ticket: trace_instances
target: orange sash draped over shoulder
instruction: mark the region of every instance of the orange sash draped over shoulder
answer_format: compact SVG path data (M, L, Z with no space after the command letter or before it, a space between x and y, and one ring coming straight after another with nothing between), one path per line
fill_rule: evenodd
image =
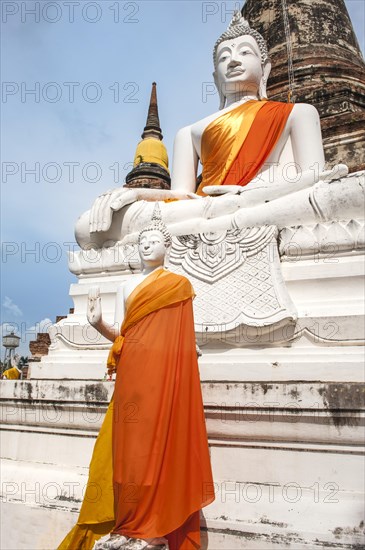
M201 160L203 166L202 181L196 193L204 195L202 188L209 185L246 185L256 176L275 146L282 133L294 105L279 102L250 100L223 114L208 125L202 135Z
M121 330L123 340L114 343L109 359L116 362L117 372L114 395L95 445L90 467L88 484L77 524L60 545L59 550L91 550L95 541L111 531L135 538L149 538L163 536L168 538L170 550L197 550L200 546L199 510L214 500L213 485L196 353L192 304L193 288L186 278L160 269L148 276L133 292L127 301L126 317Z
M127 299L125 317L121 329L121 334L115 341L110 351L107 363L108 367L115 368L119 359L124 340L124 336L127 330L145 316L165 306L194 297L194 292L190 283L185 277L178 277L162 268L153 272L141 283L136 288ZM154 281L154 292L152 297L150 290L145 289Z

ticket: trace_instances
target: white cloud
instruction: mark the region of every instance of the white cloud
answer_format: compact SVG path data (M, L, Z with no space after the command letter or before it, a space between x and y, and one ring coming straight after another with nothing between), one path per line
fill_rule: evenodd
M27 330L32 331L39 333L44 333L48 332L49 327L54 324L49 318L45 318L34 325Z
M20 308L16 305L10 297L6 296L5 297L3 303L3 307L12 314L17 317L22 317L23 313Z

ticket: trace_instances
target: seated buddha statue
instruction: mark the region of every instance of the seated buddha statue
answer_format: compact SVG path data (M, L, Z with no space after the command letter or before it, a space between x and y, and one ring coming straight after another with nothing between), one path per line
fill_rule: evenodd
M135 236L151 217L154 201L161 201L162 218L173 235L216 230L266 223L267 204L312 187L317 181L336 179L348 173L347 166L339 165L328 171L324 171L325 162L318 111L312 105L275 102L267 100L266 87L271 67L266 45L262 36L248 25L239 12L236 12L228 28L219 38L214 47L214 78L220 99L219 111L178 131L174 145L171 190L137 189L115 189L98 198L91 209L80 218L76 227L76 238L81 247L90 246L98 247ZM201 181L197 189L197 172L199 159L203 167ZM247 216L247 208L260 208L258 217ZM166 201L166 199L181 199L177 201Z

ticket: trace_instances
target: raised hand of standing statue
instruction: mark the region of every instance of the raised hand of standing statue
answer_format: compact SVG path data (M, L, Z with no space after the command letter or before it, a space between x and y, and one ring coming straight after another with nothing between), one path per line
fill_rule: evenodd
M101 323L102 317L101 300L100 291L99 287L92 287L89 291L88 296L87 317L88 321L92 326L97 327Z

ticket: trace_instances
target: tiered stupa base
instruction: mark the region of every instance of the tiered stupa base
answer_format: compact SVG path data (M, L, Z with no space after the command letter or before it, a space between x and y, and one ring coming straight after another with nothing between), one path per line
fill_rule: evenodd
M199 280L191 276L197 293L196 305L197 335L202 354L199 362L216 494L216 501L202 512L203 548L210 550L269 549L360 548L363 541L363 435L364 413L363 358L363 288L364 254L363 220L345 220L341 222L283 228L280 232L279 261L283 284L276 269L267 264L262 248L259 263L255 264L252 258L229 272L230 258L227 254L227 273L215 283L227 297L222 312L215 291L203 293L204 283L200 264ZM76 521L86 482L92 448L113 389L113 382L103 380L109 344L96 335L86 322L87 293L91 286L100 285L105 315L112 320L116 288L121 281L134 276L130 271L100 272L81 276L70 292L75 304L74 312L55 326L49 355L31 367L31 380L2 382L2 469L3 515L8 526L2 531L2 548L18 550L53 550ZM233 324L200 323L206 312L228 319L241 298L247 299L246 317ZM279 311L271 314L273 330L262 320L256 324L249 322L248 313L254 306L264 312L275 306ZM282 304L272 296L283 285L290 297ZM242 294L246 268L257 281ZM181 272L185 264L172 255L171 269ZM8 529L9 518L18 528ZM202 257L214 260L205 250ZM222 259L216 269L224 267ZM234 242L226 249L231 253Z

